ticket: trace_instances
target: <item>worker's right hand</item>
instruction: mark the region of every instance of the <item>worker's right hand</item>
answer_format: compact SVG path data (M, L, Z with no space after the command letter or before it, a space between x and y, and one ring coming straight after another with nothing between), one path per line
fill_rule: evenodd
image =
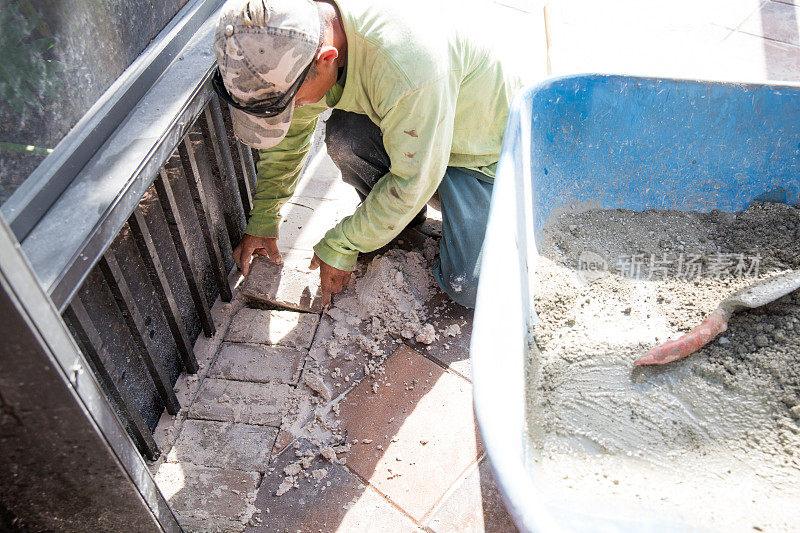
M250 263L254 254L267 257L276 264L282 263L282 258L277 246L277 238L269 238L261 237L245 234L241 241L233 251L233 256L234 260L244 276L248 275Z

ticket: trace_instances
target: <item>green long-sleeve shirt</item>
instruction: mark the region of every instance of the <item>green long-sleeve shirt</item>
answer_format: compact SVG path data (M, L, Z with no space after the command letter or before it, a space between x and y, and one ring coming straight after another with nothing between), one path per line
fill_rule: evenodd
M347 40L346 81L343 87L337 83L320 102L296 109L286 137L276 147L260 151L259 179L246 232L254 236L277 237L281 206L291 198L308 152L319 114L330 107L367 115L382 131L384 144L391 161L390 172L380 179L363 203L328 232L313 249L323 262L343 270L353 270L359 252L372 251L386 244L404 228L434 194L448 165L473 169L493 179L510 102L522 83L519 75L509 69L486 37L487 32L469 18L455 19L460 7L432 2L378 2L366 0L337 0Z

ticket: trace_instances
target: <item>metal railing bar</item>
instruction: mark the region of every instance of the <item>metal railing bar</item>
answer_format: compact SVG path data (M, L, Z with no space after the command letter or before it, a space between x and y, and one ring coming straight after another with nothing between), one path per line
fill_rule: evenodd
M76 296L64 312L64 316L89 363L94 374L98 379L118 411L121 415L129 433L133 438L140 449L149 459L154 460L160 456L160 451L150 431L125 387L118 387L112 376L116 373L115 366L97 330L79 298Z
M132 237L138 248L152 284L153 284L159 303L164 314L186 371L193 374L198 371L198 364L181 315L177 307L176 301L166 276L158 253L141 209L137 206L128 221Z
M238 155L237 161L241 169L242 167L242 175L238 182L244 210L246 218L248 217L252 208L252 192L250 186L250 179L248 175L246 155L241 142L237 140L236 144Z
M251 157L254 162L255 167L254 181L251 185L254 192L257 184L257 180L258 172L256 163L260 160L260 155L257 148L251 148L249 149Z
M255 190L255 186L257 182L257 176L253 156L252 149L247 145L237 139L238 144L241 156L244 161L244 166L246 170L245 177L246 177L249 196L249 206L252 207L252 196Z
M162 169L154 182L157 194L163 210L189 289L190 294L199 317L202 328L206 337L212 337L216 331L209 307L202 290L198 282L199 276L193 264L188 255L185 245L188 241L183 221L178 209L166 171Z
M58 144L52 152L21 185L0 209L19 241L23 240L113 132L125 119L129 113L178 54L197 32L200 27L223 2L222 0L191 0L156 37Z
M232 294L228 281L228 273L223 260L219 245L213 231L213 224L209 210L208 203L191 140L188 133L179 145L178 150L182 166L182 172L189 187L190 193L193 198L198 220L212 268L216 278L221 300L225 302L231 302Z
M195 161L198 166L199 173L209 204L210 212L222 254L230 254L230 260L226 255L227 265L233 265L232 248L229 235L224 218L224 207L220 200L220 195L214 179L214 173L205 142L202 136L202 132L199 126L204 120L199 119L197 127L188 135L194 149Z
M246 146L232 134L233 130L233 124L229 104L221 104L220 108L226 131L232 133L227 137L230 145L231 141L236 146L237 156L233 158L233 162L236 172L238 187L244 209L245 217L248 217L252 207L252 200L251 179L245 153L250 151L245 150Z
M169 379L153 344L147 328L126 280L118 264L114 253L110 248L100 260L99 267L122 315L131 335L140 356L144 363L169 414L176 415L180 409L180 404Z
M80 235L88 220L86 215L94 206L86 206L86 194L90 194L91 189L101 187L103 176L94 177L73 193L68 190L23 243L23 248L34 267L40 280L59 310L63 310L85 280L90 270L97 262L125 223L163 164L169 157L178 139L186 132L186 125L198 115L205 102L201 99L190 103L176 122L175 129L168 131L161 142L152 152L153 156L144 161L141 166L85 235ZM68 233L56 228L64 226L72 228ZM74 205L84 205L84 209L79 211L74 209ZM73 220L74 216L82 220Z
M222 194L224 213L231 243L237 243L242 236L245 224L244 208L242 204L241 197L237 192L239 190L227 135L218 100L213 94L204 112L206 121L200 121L205 141L211 145L210 152L214 154L219 173L218 192Z

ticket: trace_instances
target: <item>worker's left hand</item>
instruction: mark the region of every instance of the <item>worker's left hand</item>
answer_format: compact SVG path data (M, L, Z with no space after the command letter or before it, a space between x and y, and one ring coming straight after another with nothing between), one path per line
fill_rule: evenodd
M319 268L321 281L322 295L322 305L327 306L330 304L332 295L340 292L345 288L349 281L351 276L351 272L338 269L329 265L323 261L314 253L309 268L313 270Z

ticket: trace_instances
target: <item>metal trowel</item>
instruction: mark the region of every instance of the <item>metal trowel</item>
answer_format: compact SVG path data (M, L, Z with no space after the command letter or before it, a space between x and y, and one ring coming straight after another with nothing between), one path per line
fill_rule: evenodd
M634 362L634 365L642 365L663 364L684 358L703 347L719 334L726 330L728 321L734 312L747 308L756 308L767 304L800 288L800 271L791 271L752 284L733 293L722 301L718 306L700 325L678 339L668 341L654 348Z

